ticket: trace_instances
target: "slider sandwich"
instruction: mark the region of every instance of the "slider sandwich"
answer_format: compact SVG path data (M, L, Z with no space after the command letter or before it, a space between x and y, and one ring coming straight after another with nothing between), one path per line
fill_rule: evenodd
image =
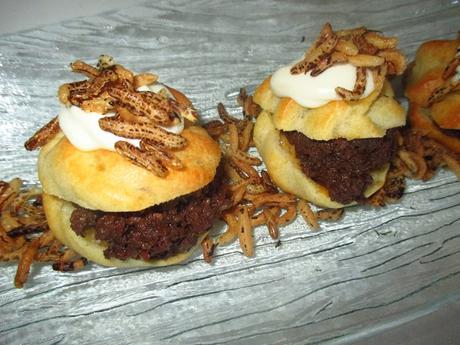
M43 189L43 203L49 227L57 239L86 258L102 265L126 267L151 265L164 266L185 260L205 236L228 202L227 190L225 186L219 145L209 137L205 130L193 124L197 119L197 114L188 98L179 91L159 83L155 74L145 73L136 75L106 56L101 56L97 68L78 60L71 64L72 71L86 75L87 79L62 85L59 89L60 113L25 143L28 150L39 148L38 173Z
M405 58L397 48L397 39L362 27L349 30L333 31L331 25L326 23L317 39L302 59L280 69L263 81L253 95L254 100L262 109L254 127L254 140L273 181L286 192L292 193L321 207L337 208L364 201L384 185L390 162L396 150L396 140L397 128L405 125L405 111L394 97L394 93L386 77L403 73L406 65Z
M406 95L409 99L409 120L412 126L423 134L438 142L459 156L460 153L460 35L454 40L434 40L423 43L417 50L415 59L410 68L407 75Z

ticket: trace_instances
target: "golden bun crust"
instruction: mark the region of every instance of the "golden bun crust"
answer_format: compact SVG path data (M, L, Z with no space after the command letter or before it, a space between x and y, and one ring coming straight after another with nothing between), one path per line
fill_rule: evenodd
M166 259L158 259L146 261L131 259L126 260L112 259L107 259L103 253L105 247L100 243L91 238L78 236L71 228L70 221L70 216L75 208L72 203L63 200L45 193L43 195L43 203L45 212L50 229L58 240L84 257L100 265L118 267L134 267L157 266L164 266L176 264L185 260L190 257L198 245L207 233L203 234L197 241L197 246L186 252L178 254Z
M271 90L269 77L257 88L254 94L254 101L267 111L273 114L273 121L276 128L280 130L290 131L297 130L313 140L330 140L340 138L344 138L348 140L363 138L383 137L388 129L405 125L405 112L401 105L395 100L393 90L388 82L377 84L375 91L367 97L355 102L337 101L332 101L318 108L304 108L290 98L279 98Z
M442 76L444 69L456 54L456 50L460 43L460 37L455 40L437 40L425 42L418 48L414 63L408 74L406 89L405 94L411 101L424 107L428 106L428 99L434 90L444 83Z
M456 51L460 44L460 36L455 40L434 40L423 43L417 50L415 59L412 66L407 75L406 95L409 99L409 119L412 127L419 129L426 135L455 152L460 154L460 139L445 133L440 129L445 129L460 130L460 85L453 91L449 93L439 101L431 105L428 104L428 99L437 88L441 86L446 82L442 77L442 75L449 62L455 58Z
M455 137L444 134L432 120L431 117L431 110L428 108L424 108L417 104L411 102L409 108L409 120L412 126L422 131L426 135L431 138L437 141L448 148L457 153L460 154L460 139Z
M264 161L268 172L274 183L278 185L283 191L291 193L322 207L331 208L340 208L346 206L331 200L328 192L326 188L318 184L304 174L299 165L296 158L280 145L280 133L275 127L270 114L264 110L257 119L254 129L254 141L258 150ZM371 174L374 181L367 189L364 194L367 198L381 188L385 182L388 166L385 167Z
M62 133L41 149L38 162L38 173L44 192L87 208L109 212L126 211L138 211L195 191L203 187L213 180L221 158L220 146L209 136L205 130L199 127L192 126L184 130L182 134L188 141L186 148L175 152L176 156L182 161L185 167L180 170L170 170L166 178L160 178L147 170L135 165L117 153L107 150L81 151L76 148L66 139Z
M433 104L431 108L431 117L436 123L440 127L446 129L453 129L460 130L460 91L452 92L446 96L440 101Z

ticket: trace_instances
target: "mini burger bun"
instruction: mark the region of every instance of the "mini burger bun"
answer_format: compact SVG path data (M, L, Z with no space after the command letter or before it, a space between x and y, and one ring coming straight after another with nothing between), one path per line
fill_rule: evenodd
M292 99L287 97L279 98L271 91L270 76L257 88L254 94L254 101L265 110L272 114L275 127L279 130L290 131L297 131L314 140L331 140L341 138L349 140L358 139L383 137L388 129L404 126L406 121L406 113L404 109L395 99L393 90L387 81L378 83L373 91L369 96L354 102L347 102L342 100L332 101L318 108L304 108Z
M280 132L276 129L271 116L268 112L264 111L258 116L254 129L254 141L258 150L264 161L270 176L274 183L280 187L283 191L294 194L319 206L327 208L340 208L347 206L331 200L328 192L326 188L318 184L303 173L296 157L286 147L280 143ZM384 185L388 168L388 164L381 169L372 173L373 183L366 190L364 194L367 197L373 194Z
M129 212L138 211L173 199L193 192L203 187L212 181L221 158L221 152L218 144L201 127L189 126L180 134L188 140L187 146L183 149L173 152L185 166L180 170L170 169L166 178L160 178L144 168L137 166L114 151L105 150L81 151L72 145L61 133L41 149L38 162L38 173L44 192L74 203L89 209L111 212L125 211ZM166 86L178 102L186 106L190 106L191 102L184 94L173 88Z
M185 260L190 257L199 244L207 234L207 232L198 238L197 245L186 252L180 253L165 259L156 259L147 261L132 259L122 260L111 258L106 258L103 253L106 247L102 243L97 241L90 235L83 237L78 235L71 229L70 218L75 207L71 202L65 201L43 192L43 200L44 208L49 226L55 236L58 240L84 257L102 266L119 267L135 267L158 266L166 266L176 264Z
M445 81L442 76L445 69L449 62L454 59L457 49L460 44L460 36L455 40L434 40L423 43L417 50L415 59L411 66L407 72L407 83L405 93L408 99L412 102L424 107L428 106L428 100L435 89L443 85Z
M203 233L197 240L197 244L189 250L164 259L145 260L105 258L106 243L95 240L93 232L89 231L83 236L79 236L72 230L70 221L72 213L78 205L90 209L108 212L133 212L145 209L193 192L202 188L213 180L221 158L220 146L201 127L189 126L181 134L188 141L185 148L174 152L184 165L182 170L170 170L165 178L158 177L144 168L139 167L115 152L107 150L80 151L67 140L63 133L59 133L55 138L41 149L38 162L38 171L43 190L43 205L49 227L57 239L84 257L100 265L115 267L136 267L173 265L186 260L208 233ZM175 89L167 87L177 101L185 105L191 104L187 97Z
M375 89L369 96L355 102L337 101L332 101L318 108L304 108L292 99L287 97L279 98L271 91L270 76L257 88L254 94L254 100L263 110L256 122L254 130L254 142L263 159L271 178L282 189L286 192L291 193L322 207L331 208L339 208L347 206L330 199L328 190L315 182L303 173L293 149L285 139L282 145L280 131L297 131L314 140L331 140L343 138L348 140L383 137L390 128L405 126L406 116L404 108L395 100L393 91L390 84L382 79L375 85ZM380 169L371 173L373 180L372 184L365 190L364 196L369 197L384 185L388 168L387 164Z
M212 181L214 177L221 158L221 152L218 144L209 136L205 130L199 127L192 126L187 128L182 132L182 136L188 140L187 146L183 149L174 152L184 165L182 170L170 169L166 177L162 178L143 168L136 165L116 152L107 150L82 151L73 146L61 133L41 149L38 161L38 173L44 192L79 205L85 208L107 212L130 211L138 211L173 199L177 197L191 193L203 187Z
M446 82L442 76L447 66L454 58L460 43L460 36L455 40L434 40L423 43L417 50L415 59L407 73L407 83L405 92L410 101L408 115L412 127L419 129L422 133L438 142L458 154L460 153L460 138L444 133L441 129L456 130L460 130L460 86L448 94L439 101L430 105L428 100L435 90L440 87Z

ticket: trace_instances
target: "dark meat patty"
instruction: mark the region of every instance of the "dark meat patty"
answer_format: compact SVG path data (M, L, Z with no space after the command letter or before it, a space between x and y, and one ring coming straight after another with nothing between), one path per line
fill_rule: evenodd
M131 258L144 260L166 258L191 249L197 243L198 237L211 228L214 222L229 203L228 189L224 180L223 169L219 167L214 180L204 188L192 193L162 204L137 212L110 212L94 211L82 208L75 209L71 216L71 227L78 235L83 236L90 229L94 229L96 239L103 241L108 245L103 254L108 258L115 258L123 260Z
M295 131L283 133L289 142L295 149L295 153L300 163L302 171L310 178L327 189L331 200L344 204L356 201L361 201L365 198L363 193L373 181L370 172L380 168L390 162L396 150L396 144L395 140L396 130L392 129L382 138L357 139L353 140L337 139L326 141L311 140L303 134Z

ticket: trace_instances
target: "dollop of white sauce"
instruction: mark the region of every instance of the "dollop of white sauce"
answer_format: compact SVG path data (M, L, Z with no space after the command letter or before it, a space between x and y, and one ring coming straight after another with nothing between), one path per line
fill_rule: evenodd
M90 151L100 149L115 151L115 143L118 141L127 141L139 148L140 139L130 139L118 136L112 133L102 130L99 126L98 122L100 118L116 115L112 112L103 115L93 112L86 112L79 107L73 105L69 107L62 106L58 116L59 124L62 131L71 144L80 150L85 151ZM147 91L158 92L164 89L168 96L175 98L163 84L156 83L151 85L138 88L137 91ZM180 116L180 122L168 127L159 126L172 133L179 134L184 130L184 119Z
M98 122L101 118L114 115L114 113L109 113L102 115L95 112L85 112L79 107L73 105L69 107L62 106L58 117L60 127L67 139L78 149L84 151L89 151L99 149L105 149L115 151L114 145L118 141L122 140L127 141L138 147L140 140L134 139L128 139L120 137L112 133L102 130L99 126Z
M308 71L307 75L303 73L295 75L291 74L290 70L298 61L292 64L282 67L274 73L271 79L271 88L275 95L279 97L290 97L303 107L312 108L316 108L324 105L331 101L343 99L335 92L335 87L342 87L353 91L356 79L356 67L348 63L334 65L317 76L312 77ZM367 69L365 90L361 98L367 97L375 88L373 77L371 72Z

